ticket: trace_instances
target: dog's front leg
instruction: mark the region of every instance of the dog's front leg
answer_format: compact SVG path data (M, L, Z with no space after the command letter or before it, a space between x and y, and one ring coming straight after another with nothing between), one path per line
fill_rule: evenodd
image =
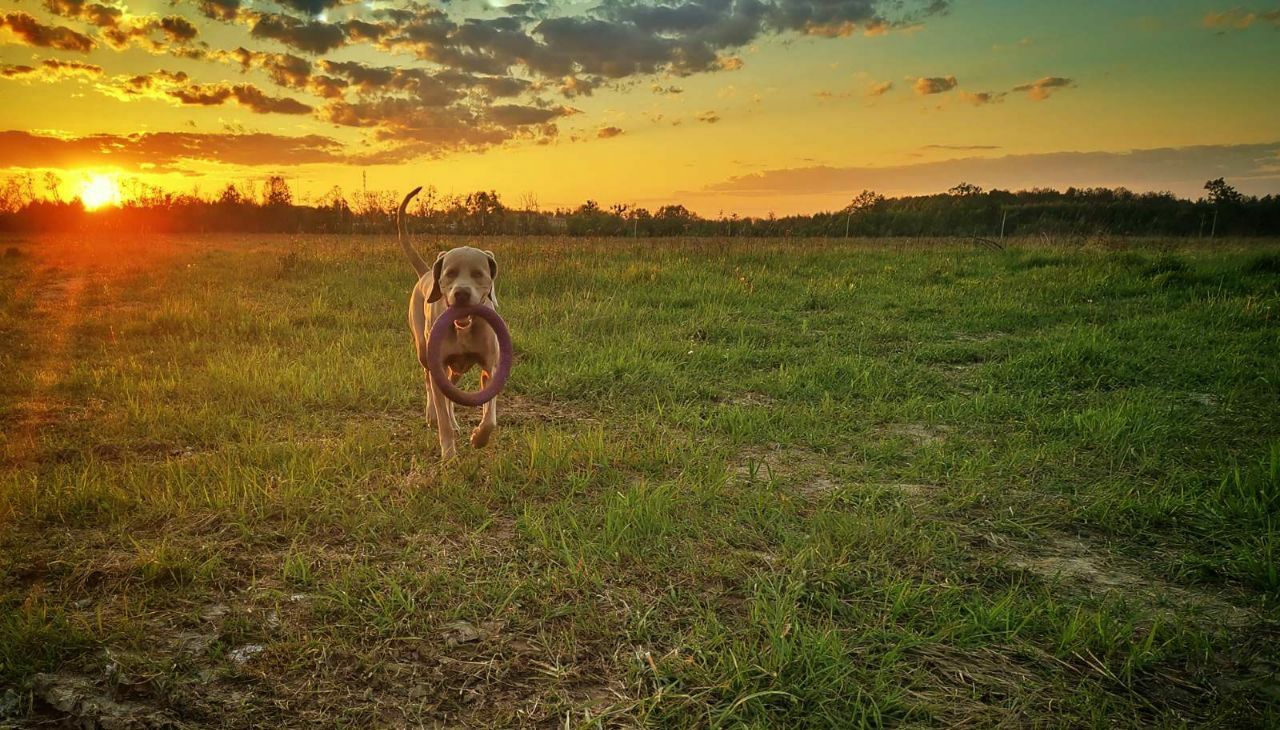
M497 396L496 396L484 404L480 423L473 430L470 437L470 442L473 448L482 448L487 444L497 424L496 410ZM481 388L487 387L491 377L488 370L482 370L480 377Z
M429 371L424 368L423 372L424 376L424 384L426 395L426 421L428 426L433 426L436 422L436 413L434 405L434 400L432 396L432 390L431 379Z
M443 394L428 373L428 379L430 386L430 400L434 408L442 459L447 460L453 458L456 454L456 431L454 421L449 409L451 402Z

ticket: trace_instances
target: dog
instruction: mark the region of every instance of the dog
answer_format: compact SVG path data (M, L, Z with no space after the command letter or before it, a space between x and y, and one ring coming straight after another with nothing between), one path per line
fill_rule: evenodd
M456 436L459 426L454 415L454 403L446 398L433 380L427 365L427 345L432 326L447 307L477 305L498 308L494 284L497 274L497 262L492 252L467 246L459 247L440 253L431 266L413 249L405 235L404 222L406 207L422 188L418 187L408 193L400 205L397 217L397 233L402 248L419 278L409 297L409 323L414 339L418 359L423 369L427 396L427 424L437 426L442 459L447 460L456 455ZM455 323L444 336L442 347L444 362L454 383L475 365L480 367L481 388L486 387L500 360L498 338L490 325L480 318L469 317ZM470 444L476 449L488 444L497 426L497 397L484 404L480 422L470 434Z

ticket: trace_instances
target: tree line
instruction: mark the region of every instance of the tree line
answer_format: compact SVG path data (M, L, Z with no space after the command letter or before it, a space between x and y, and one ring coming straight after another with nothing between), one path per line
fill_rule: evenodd
M1203 237L1280 235L1280 196L1244 196L1220 177L1205 184L1205 195L1194 201L1165 192L1136 193L1123 188L988 190L964 182L941 194L890 198L865 190L839 210L779 217L701 217L679 204L650 209L624 204L603 207L591 199L576 207L541 210L532 195L511 206L492 190L450 196L428 186L410 208L410 225L415 232L485 235L832 237L870 237L961 236L994 239L1010 236L1047 236L1146 235ZM285 177L272 176L259 183L229 184L212 196L172 192L127 180L122 204L88 212L79 199L62 199L56 175L38 182L33 175L8 178L0 188L0 231L113 230L123 232L277 232L393 234L399 194L388 191L362 191L348 196L337 186L314 200L298 203Z

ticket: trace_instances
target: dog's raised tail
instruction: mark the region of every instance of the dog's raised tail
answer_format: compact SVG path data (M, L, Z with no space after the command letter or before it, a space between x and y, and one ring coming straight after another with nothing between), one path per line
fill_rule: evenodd
M426 274L431 269L422 258L411 246L405 234L404 219L407 206L410 202L421 190L421 185L410 191L402 201L399 207L397 217L397 227L398 239L405 254L419 277Z

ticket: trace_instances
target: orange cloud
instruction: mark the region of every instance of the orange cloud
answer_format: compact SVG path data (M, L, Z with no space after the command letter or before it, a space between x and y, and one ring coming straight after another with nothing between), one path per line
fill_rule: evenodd
M268 134L238 134L150 133L127 135L92 135L81 137L61 137L38 135L23 131L0 131L0 164L10 168L70 168L104 166L163 173L180 171L175 165L191 161L253 166L350 162L343 154L341 144L333 139L316 135L291 137Z
M889 81L873 83L869 86L866 95L869 97L881 97L893 88L893 82Z
M0 65L0 77L16 79L49 81L71 77L89 77L100 76L103 72L102 67L96 65L78 62L46 59L37 67L22 65Z
M945 77L923 77L917 78L914 84L914 89L917 94L922 95L929 95L943 93L955 88L958 82L954 75Z
M87 53L97 46L92 39L65 26L51 26L40 23L32 15L22 12L0 15L0 28L6 28L20 39L27 45Z
M607 126L598 130L597 135L598 138L606 139L618 136L624 133L624 130L615 126Z
M1001 101L1007 92L975 92L959 91L959 97L960 99L976 106L980 106L995 102Z
M1221 12L1208 12L1203 20L1203 25L1207 28L1221 28L1243 30L1259 23L1270 24L1280 28L1280 9L1262 12L1247 12L1239 8L1236 8Z
M1074 81L1068 78L1058 77L1043 77L1033 82L1013 87L1013 91L1025 91L1032 100L1041 101L1050 97L1056 90L1074 87Z

